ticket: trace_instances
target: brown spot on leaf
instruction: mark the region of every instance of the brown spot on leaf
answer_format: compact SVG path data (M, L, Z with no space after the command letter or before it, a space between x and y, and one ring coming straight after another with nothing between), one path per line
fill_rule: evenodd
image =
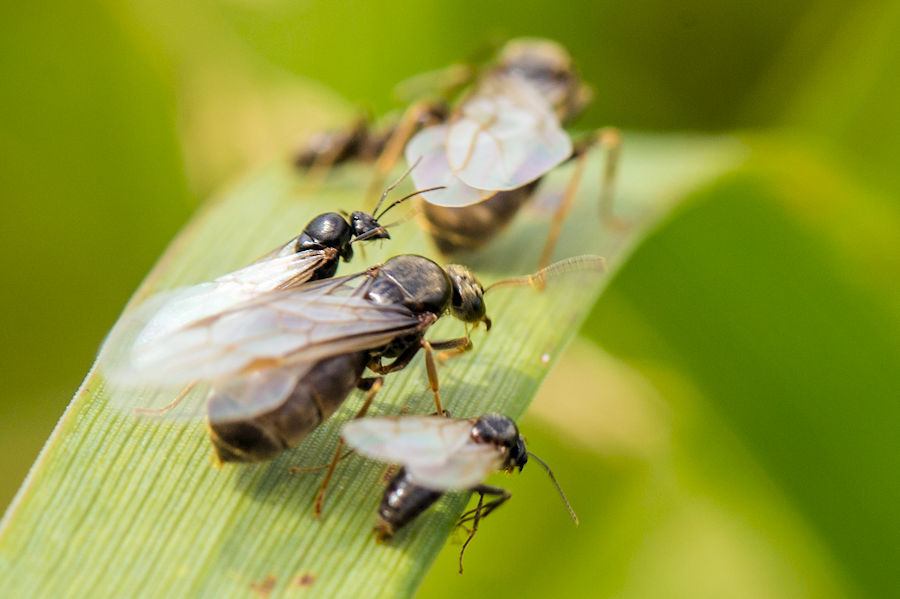
M316 581L316 577L312 572L307 572L303 574L298 576L294 580L294 585L298 587L309 587Z
M276 578L271 574L269 574L260 582L251 583L250 588L254 593L264 598L268 597L276 584Z

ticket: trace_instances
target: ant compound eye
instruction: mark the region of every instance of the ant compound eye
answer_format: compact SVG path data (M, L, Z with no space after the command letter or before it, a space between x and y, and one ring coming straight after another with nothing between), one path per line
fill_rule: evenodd
M484 290L480 283L469 270L462 266L456 265L450 265L446 269L452 283L452 289L451 311L455 317L465 322L474 323L483 322L486 318L486 311L483 298Z

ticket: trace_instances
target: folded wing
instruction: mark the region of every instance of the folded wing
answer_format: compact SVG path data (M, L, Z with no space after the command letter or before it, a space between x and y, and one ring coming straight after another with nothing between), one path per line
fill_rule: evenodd
M464 183L475 188L490 190L508 190L520 187L538 178L568 158L572 151L572 142L547 103L526 81L514 76L490 78L478 92L461 106L460 113L449 126L445 143L448 162L453 173Z
M405 417L401 418L365 418L351 421L344 426L342 434L347 444L365 456L386 462L404 465L413 482L437 490L459 490L469 488L481 482L490 474L498 470L503 460L502 450L492 445L476 443L471 439L472 421L437 417Z
M173 330L158 334L134 344L128 353L128 363L109 374L119 384L139 385L143 384L174 385L200 381L215 382L247 375L254 372L311 364L326 357L384 346L397 336L417 331L419 318L403 306L374 304L363 296L371 279L367 276L352 275L294 289L273 291Z

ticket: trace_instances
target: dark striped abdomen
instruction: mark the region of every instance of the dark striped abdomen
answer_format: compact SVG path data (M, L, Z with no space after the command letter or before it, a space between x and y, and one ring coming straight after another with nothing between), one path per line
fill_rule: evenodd
M254 462L273 458L280 453L297 445L321 423L333 414L359 382L368 360L368 352L363 351L324 359L315 364L301 380L280 407L252 418L237 420L216 420L216 413L234 413L228 407L235 399L214 391L209 399L208 406L210 437L219 458L222 462Z
M532 196L539 180L514 190L499 192L490 198L476 204L459 208L453 208L433 205L419 200L427 232L431 235L440 251L446 255L451 255L464 250L475 250L486 244L506 226L525 202Z
M398 530L413 520L442 496L443 492L431 490L412 483L407 476L405 468L401 468L388 484L379 506L376 527L377 534L381 538L389 538Z

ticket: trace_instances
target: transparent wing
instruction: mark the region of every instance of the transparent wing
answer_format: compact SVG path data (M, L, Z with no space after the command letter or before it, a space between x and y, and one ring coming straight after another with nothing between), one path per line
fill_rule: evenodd
M365 275L353 275L306 285L296 289L273 291L170 332L137 342L130 349L126 366L109 374L118 384L182 384L199 380L213 382L245 375L257 370L267 370L314 362L331 356L383 346L398 336L418 331L419 318L403 306L375 304L363 297L372 279Z
M498 447L491 444L468 443L458 450L443 464L415 464L407 466L407 471L412 481L419 485L436 490L461 490L470 488L482 482L486 477L500 469L504 459L504 455Z
M284 244L275 248L264 254L255 260L250 264L254 264L270 260L274 258L296 253L296 245L297 241L300 236L296 236Z
M498 76L489 78L477 92L461 106L460 113L449 126L445 142L448 162L453 173L464 183L475 188L491 190L506 190L518 188L536 179L562 162L572 154L572 144L549 105L530 84L516 76Z
M368 457L391 463L402 464L416 484L437 490L466 489L479 483L490 474L499 469L503 461L503 452L493 445L476 443L471 440L472 420L435 417L404 417L400 418L365 418L351 421L344 425L342 434L346 442L358 452Z
M270 411L282 405L294 389L301 378L308 372L312 365L308 363L290 367L253 372L245 376L227 380L219 384L214 385L209 396L216 395L216 400L207 412L210 421L229 421L245 419Z
M158 337L167 335L201 320L223 312L270 291L298 286L309 281L317 269L334 256L326 250L310 250L276 257L258 262L219 277L212 281L168 292L164 296L153 298L138 308L132 319L142 320L146 323L136 339L136 344L146 343Z
M470 441L473 424L469 419L454 419L432 416L421 417L377 418L363 418L350 421L343 426L342 435L347 443L355 450L368 457L390 463L402 464L408 466L415 464L428 465L440 465L446 463L454 453L458 451Z
M446 189L428 192L422 195L424 200L435 205L453 207L461 207L477 203L491 196L494 192L474 188L461 181L453 172L448 161L446 147L447 125L437 125L422 129L409 141L405 149L405 158L410 165L420 162L410 173L416 188L421 189L445 185Z
M332 248L317 250L292 251L290 245L276 249L266 257L238 270L218 277L214 282L220 285L239 286L261 292L298 286L310 280L317 270L326 263L337 258L338 252Z
M255 371L243 376L234 377L195 389L187 386L155 388L136 395L132 393L113 393L110 400L112 405L123 411L130 411L147 418L166 420L192 420L208 418L212 421L229 421L250 418L277 408L287 399L299 381L311 368L313 364L301 364L283 368ZM213 405L207 400L214 396L216 400Z

